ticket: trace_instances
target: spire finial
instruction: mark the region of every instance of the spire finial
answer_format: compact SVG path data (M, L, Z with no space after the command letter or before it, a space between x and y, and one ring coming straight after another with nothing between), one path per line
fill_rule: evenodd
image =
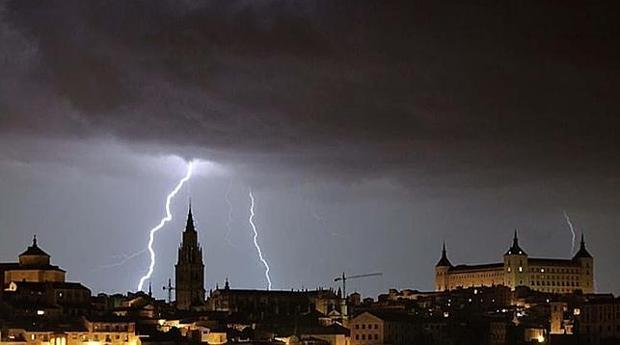
M185 231L195 231L195 227L193 217L191 205L191 200L190 198L189 205L187 220L186 227Z
M442 254L445 255L446 253L446 244L444 239L442 247Z
M515 227L513 241L513 246L518 246L518 231Z
M33 237L33 247L36 247L37 246L37 242L36 233Z
M152 297L152 285L150 279L149 282L148 293L149 297Z
M584 234L582 231L581 236L581 247L584 247L585 249L585 243Z

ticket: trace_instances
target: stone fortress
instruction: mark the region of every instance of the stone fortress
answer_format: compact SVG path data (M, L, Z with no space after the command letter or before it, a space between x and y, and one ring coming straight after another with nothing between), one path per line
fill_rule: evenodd
M435 267L435 291L441 291L480 286L486 286L505 285L513 290L519 286L525 286L536 291L554 293L571 293L577 289L585 293L594 293L594 260L586 248L585 241L582 233L580 247L576 254L570 259L548 258L539 258L531 257L520 247L517 231L515 231L512 245L504 255L503 262L472 265L454 265L449 261L444 243L441 257Z

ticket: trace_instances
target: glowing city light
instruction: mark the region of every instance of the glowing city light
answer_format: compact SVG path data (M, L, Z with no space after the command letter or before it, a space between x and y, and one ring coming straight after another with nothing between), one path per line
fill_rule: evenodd
M572 234L571 255L574 251L576 235L572 222L570 218L565 210L562 211L562 212Z
M254 245L258 253L259 259L265 267L265 276L268 284L267 289L271 291L272 285L271 279L269 274L270 268L267 262L264 258L260 246L258 242L258 232L253 220L255 215L254 209L255 201L254 197L250 188L249 193L249 197L251 202L250 207L250 215L249 222L253 231L254 235L253 239Z
M149 267L147 272L140 280L138 286L138 290L141 291L146 280L150 279L154 269L156 256L155 252L153 248L154 237L156 232L160 230L164 225L172 219L172 214L170 208L171 201L187 181L191 178L192 174L193 166L194 162L190 161L187 165L187 172L185 176L180 180L171 192L167 196L165 205L166 215L161 220L159 224L150 230L148 245L148 249L150 256L150 262Z

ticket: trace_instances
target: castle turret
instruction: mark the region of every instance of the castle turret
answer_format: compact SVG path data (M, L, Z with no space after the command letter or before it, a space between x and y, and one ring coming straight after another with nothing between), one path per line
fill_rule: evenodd
M515 228L512 245L504 255L504 284L514 290L518 286L529 285L528 266L528 257L524 250L519 246L518 233Z
M452 265L447 257L445 242L444 241L442 248L442 254L440 259L437 263L435 267L435 291L444 291L449 289L449 271Z
M593 258L586 248L584 235L582 232L581 237L580 248L576 254L574 255L573 260L578 262L580 266L581 273L579 277L580 280L579 285L581 286L584 293L594 293L594 267Z

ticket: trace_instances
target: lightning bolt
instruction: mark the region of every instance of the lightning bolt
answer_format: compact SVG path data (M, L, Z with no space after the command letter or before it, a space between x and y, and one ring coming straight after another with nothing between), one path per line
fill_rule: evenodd
M572 234L571 255L574 251L576 235L572 222L570 218L565 210L562 210L564 217L567 223Z
M116 262L100 266L101 269L107 269L121 266L128 262L130 260L143 254L147 252L147 249L144 249L137 252L127 255L126 254L116 255L111 258L119 260Z
M172 219L172 214L170 208L171 201L187 181L191 178L192 174L193 165L193 161L190 161L187 166L187 172L185 176L180 180L171 192L167 196L165 205L166 215L161 220L159 224L150 230L148 245L148 249L150 256L150 262L149 266L148 271L140 280L138 286L138 290L142 292L144 282L150 278L153 272L155 264L155 252L153 248L154 237L156 232L160 230L164 225Z
M231 180L228 185L225 196L225 200L228 206L228 214L226 224L227 232L225 236L225 240L227 241L229 245L236 248L237 246L230 241L231 225L231 224L233 220L232 214L233 216L233 207L230 198L230 192L232 184L232 180Z
M251 188L249 191L249 197L251 202L250 207L250 215L249 222L253 231L254 235L253 239L254 245L258 253L259 259L265 267L265 275L268 285L267 289L271 291L272 285L271 279L269 274L270 268L267 262L264 258L259 244L258 243L258 232L253 220L255 215L254 209L255 201Z

